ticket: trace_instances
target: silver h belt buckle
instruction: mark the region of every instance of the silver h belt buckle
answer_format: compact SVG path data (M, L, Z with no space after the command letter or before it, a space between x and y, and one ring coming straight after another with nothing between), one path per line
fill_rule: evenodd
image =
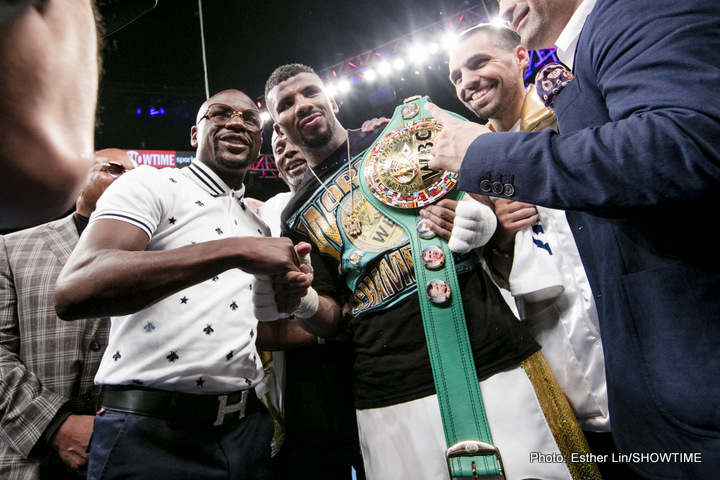
M241 399L237 402L228 406L227 403L228 395L218 396L219 404L216 421L212 424L215 426L219 426L223 424L225 416L231 413L239 412L239 419L244 418L248 394L248 390L241 391Z
M451 459L457 457L493 456L497 458L499 469L499 474L501 478L505 478L503 465L500 453L496 446L480 441L463 441L455 444L448 448L445 453L447 463L450 470L450 474L452 479L451 463ZM480 477L476 471L474 461L473 463L473 479L478 480Z

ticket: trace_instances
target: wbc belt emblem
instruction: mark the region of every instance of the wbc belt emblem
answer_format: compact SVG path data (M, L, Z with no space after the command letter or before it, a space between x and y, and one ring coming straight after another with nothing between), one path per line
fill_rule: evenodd
M419 208L433 203L441 198L457 184L457 173L432 170L427 164L432 157L430 152L433 145L433 139L443 126L431 118L423 118L401 126L390 132L375 145L367 158L365 166L365 180L373 195L384 204L398 208Z

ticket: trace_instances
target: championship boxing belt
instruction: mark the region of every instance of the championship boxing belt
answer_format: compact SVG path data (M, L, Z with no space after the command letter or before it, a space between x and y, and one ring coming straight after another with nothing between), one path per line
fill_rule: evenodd
M412 97L397 108L391 120L374 144L366 151L358 173L362 194L374 207L403 228L410 240L419 301L447 445L446 456L451 477L472 477L503 474L502 462L499 451L493 444L482 399L466 323L453 255L446 240L436 236L424 226L424 221L419 214L421 208L443 198L460 199L464 193L456 189L457 173L431 170L428 166L433 139L442 126L425 112L423 105L430 100L426 97Z

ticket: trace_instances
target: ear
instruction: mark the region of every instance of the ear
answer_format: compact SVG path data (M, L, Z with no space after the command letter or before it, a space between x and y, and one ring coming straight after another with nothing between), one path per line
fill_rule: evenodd
M284 132L279 124L280 123L274 123L273 126L273 128L276 134L280 137L285 137L285 133Z
M330 101L332 108L333 113L337 114L339 112L339 108L334 98L330 97Z
M514 52L513 52L517 60L519 65L524 72L529 63L529 54L526 48L521 45L515 46Z
M197 148L198 144L197 135L197 127L195 124L191 129L191 145L193 148Z

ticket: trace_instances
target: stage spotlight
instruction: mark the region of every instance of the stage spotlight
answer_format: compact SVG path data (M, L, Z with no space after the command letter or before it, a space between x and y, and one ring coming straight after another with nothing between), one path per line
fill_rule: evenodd
M393 66L397 71L402 70L405 66L405 62L402 58L398 58L393 61Z
M440 50L440 45L436 42L431 42L428 46L428 52L431 54L435 54L439 52Z
M338 89L341 93L345 93L350 90L351 85L349 81L347 79L343 79L338 82Z
M409 49L409 57L414 64L422 64L428 57L428 52L427 48L423 46L418 44L413 44Z
M378 73L383 76L387 76L391 71L391 65L386 61L382 61L378 66Z
M492 19L491 19L490 23L494 26L501 27L506 27L508 26L508 22L504 20L500 17L496 17Z
M442 40L444 50L450 50L457 41L457 34L454 32L450 32L446 34L445 34Z
M338 89L335 84L329 84L324 87L328 96L333 97L337 95L338 93Z
M375 80L377 77L377 73L375 70L371 69L367 69L363 71L363 75L366 80L371 82Z
M268 122L271 120L271 116L268 111L261 111L261 117L263 121L267 123Z

